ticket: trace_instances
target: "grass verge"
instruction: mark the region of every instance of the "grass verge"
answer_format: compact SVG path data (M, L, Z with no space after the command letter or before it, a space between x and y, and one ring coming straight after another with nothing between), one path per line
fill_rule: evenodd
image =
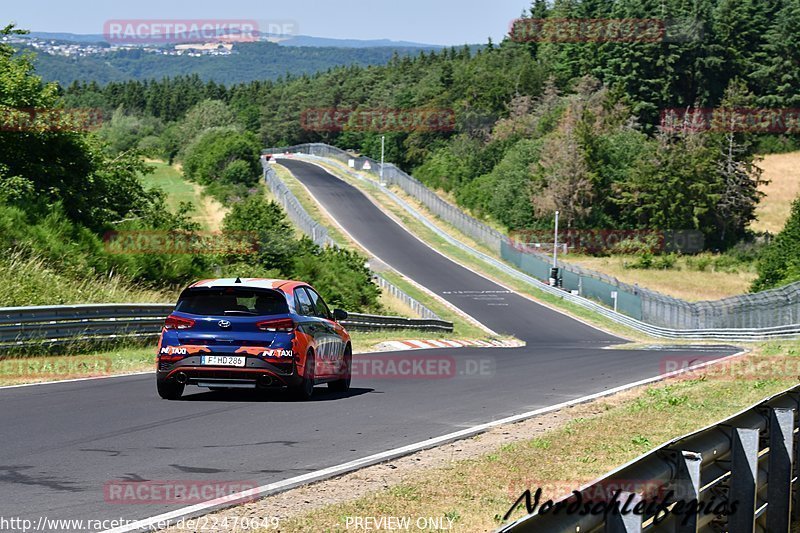
M60 355L36 355L34 351L25 356L17 355L3 357L0 361L0 386L14 385L123 374L155 370L155 342L152 343L136 343L132 345L90 349L78 346L64 349Z
M200 224L203 230L217 231L226 212L225 208L213 197L204 194L202 186L190 182L184 178L179 167L170 165L164 161L154 160L147 160L148 164L155 170L152 174L144 175L139 177L146 188L160 187L166 194L167 205L172 211L179 210L181 203L190 202L195 208L192 219Z
M155 290L137 286L117 276L99 276L89 279L75 278L53 268L47 259L27 256L17 252L9 252L0 262L0 279L7 280L0 290L0 307L14 306L63 305L67 304L136 302L141 303L164 303L174 301L178 290Z
M400 274L393 271L384 271L380 273L383 277L421 303L433 311L443 319L454 323L454 331L452 335L432 334L420 331L408 338L417 339L458 337L464 339L478 339L487 338L487 334L484 330L439 299L423 290ZM361 248L347 236L313 198L305 187L284 167L280 165L274 165L274 169L278 175L297 198L302 207L308 212L310 216L321 223L328 231L330 236L340 245L349 247L353 249ZM512 338L509 336L501 336L500 338ZM267 194L270 194L267 187Z
M791 372L800 362L800 342L761 343L730 368L746 369L763 362L778 372L730 374L721 366L657 384L643 387L497 429L476 437L372 467L331 480L320 482L217 513L217 517L280 516L280 531L344 531L355 517L410 517L413 523L420 517L444 518L451 531L487 531L497 528L514 501L525 489L543 487L544 499L561 496L668 441L717 422L769 396L797 384L799 378ZM521 517L525 511L517 510L510 519Z
M629 284L636 284L667 295L689 301L698 301L715 300L748 293L751 285L757 276L755 263L737 264L727 268L717 268L715 264L725 262L726 256L719 254L704 253L694 256L675 256L673 265L665 269L653 268L643 269L630 267L640 258L633 255L617 255L605 257L571 254L564 259L570 263L607 274Z
M450 243L417 219L412 216L380 188L371 178L366 182L352 178L335 165L326 162L321 165L369 195L384 211L433 248L459 263L513 290L538 302L559 310L599 328L630 340L643 342L654 341L652 337L607 319L591 311L543 291L483 261L474 255ZM502 261L495 253L471 239L429 212L423 207L407 196L397 193L406 201L439 229L470 247ZM511 263L503 262L512 267Z

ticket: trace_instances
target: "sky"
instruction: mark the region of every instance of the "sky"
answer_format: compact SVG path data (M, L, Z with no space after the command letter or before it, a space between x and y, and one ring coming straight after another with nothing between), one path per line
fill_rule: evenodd
M531 4L530 0L255 0L197 0L176 2L168 0L97 0L45 1L29 0L25 2L5 2L1 23L14 22L21 28L36 31L102 34L105 21L112 20L145 19L152 20L241 19L269 22L292 23L298 34L330 38L403 40L429 44L452 45L483 43L490 37L497 43L506 34L512 20Z

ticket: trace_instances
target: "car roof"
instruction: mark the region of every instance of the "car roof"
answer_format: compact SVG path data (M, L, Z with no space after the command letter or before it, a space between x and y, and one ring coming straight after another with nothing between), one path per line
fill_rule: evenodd
M293 290L297 285L304 286L309 284L300 281L260 278L219 278L217 279L208 279L199 281L191 285L189 288L203 288L226 287L250 288L265 289L280 289L286 292Z

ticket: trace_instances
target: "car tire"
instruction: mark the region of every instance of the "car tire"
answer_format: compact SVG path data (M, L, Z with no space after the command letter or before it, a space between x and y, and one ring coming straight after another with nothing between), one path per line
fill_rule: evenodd
M349 343L345 349L344 360L346 371L346 376L340 380L329 382L328 385L329 389L336 392L345 392L349 390L351 385L352 363L352 349Z
M301 383L293 389L293 394L296 399L303 401L309 400L313 397L315 383L314 382L314 355L313 351L309 351L306 357L303 377Z
M185 386L174 381L166 380L157 380L157 388L159 396L163 399L168 400L176 400L180 399L183 393Z

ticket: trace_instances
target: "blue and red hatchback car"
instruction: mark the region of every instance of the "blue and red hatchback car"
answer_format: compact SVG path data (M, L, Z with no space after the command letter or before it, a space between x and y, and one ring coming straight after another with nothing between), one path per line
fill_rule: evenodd
M338 309L331 312L319 293L306 283L295 281L246 278L206 280L197 282L183 291L173 313L166 319L158 346L157 369L157 390L162 398L171 400L180 399L186 385L195 385L216 390L239 388L289 388L301 399L310 399L316 384L327 383L332 390L341 391L349 390L351 378L352 349L350 336L339 322L347 318L347 313Z

